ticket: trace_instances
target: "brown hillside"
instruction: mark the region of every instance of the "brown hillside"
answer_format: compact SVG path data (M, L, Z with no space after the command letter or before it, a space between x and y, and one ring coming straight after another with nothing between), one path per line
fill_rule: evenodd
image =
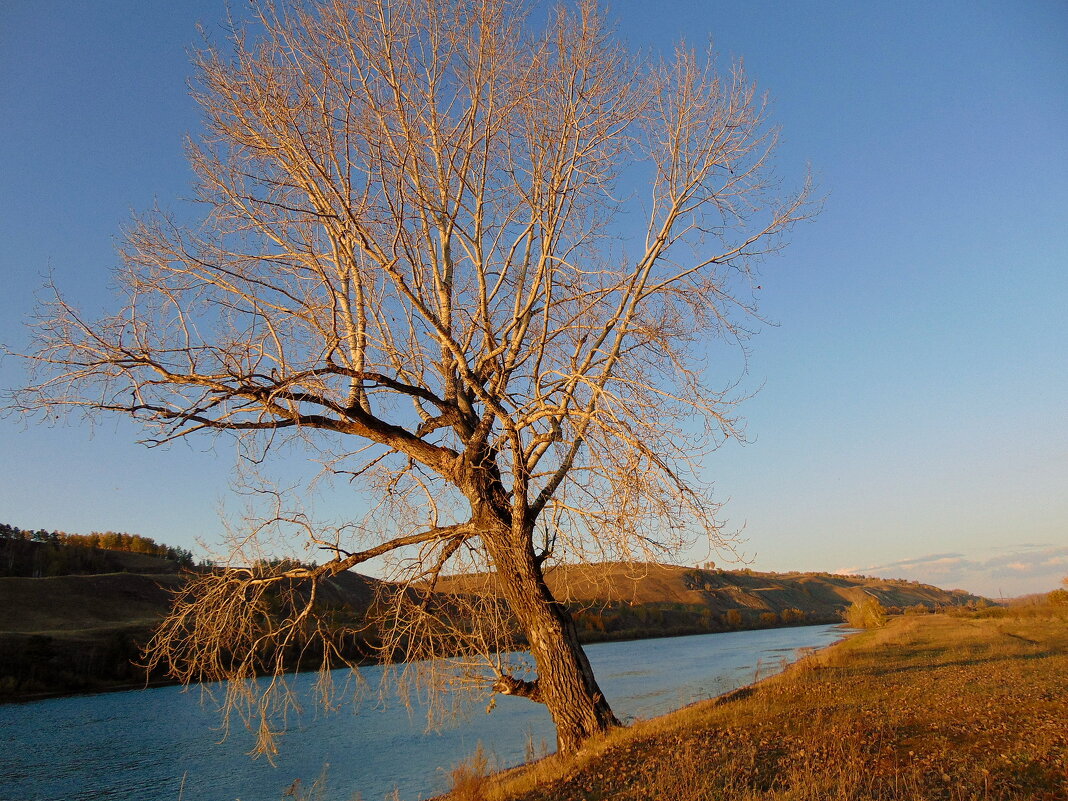
M146 575L131 573L112 573L99 575L78 575L43 578L0 577L0 633L30 633L54 636L89 630L153 626L166 610L170 596L168 590L178 587L182 579L175 573Z
M642 563L610 563L594 565L567 565L554 567L546 572L546 581L558 599L575 604L620 603L629 605L652 604L679 604L706 608L719 615L733 609L780 613L787 609L797 609L814 618L834 616L856 599L865 595L876 596L886 607L906 607L920 604L931 607L955 605L980 600L975 596L906 581L824 574L784 574L710 570ZM442 592L493 592L493 577L489 575L444 577L437 586Z
M173 560L146 554L122 551L109 551L122 566L123 570L131 573L148 574L157 574L176 573L180 570L178 564Z
M779 625L838 621L842 610L860 596L875 595L886 607L949 606L980 600L973 596L909 582L823 574L770 574L696 569L666 565L612 563L586 566L560 566L547 571L546 578L555 595L572 607L581 639L585 642L708 632ZM59 576L44 578L0 577L0 699L9 700L42 694L84 691L144 682L144 673L131 664L138 660L139 646L167 611L171 593L183 580L167 560L135 554L122 554L125 567L152 571ZM378 580L347 571L325 582L318 599L329 607L362 614L373 600ZM494 593L493 575L444 577L436 587L441 593Z
M332 605L346 606L362 614L371 604L378 588L382 583L377 579L350 571L345 571L325 581L319 588L318 595L320 601Z
M91 575L70 575L40 578L0 577L0 701L131 686L144 686L145 671L135 666L140 660L140 647L168 610L172 592L184 581L172 561L139 554L115 552L127 570L140 568L146 572L121 572ZM323 583L318 596L326 606L363 612L372 602L377 580L348 571Z
M173 573L120 573L32 578L6 577L0 579L0 634L13 633L58 636L95 630L105 632L116 629L142 628L151 630L167 611L172 591L181 585L182 576ZM350 607L361 612L369 605L378 582L372 578L348 572L328 580L320 589L320 598L327 604Z

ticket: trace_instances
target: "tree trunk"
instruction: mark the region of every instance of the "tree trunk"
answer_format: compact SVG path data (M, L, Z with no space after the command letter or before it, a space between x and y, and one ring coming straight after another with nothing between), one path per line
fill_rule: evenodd
M578 640L577 630L569 611L553 597L544 580L540 567L529 548L519 548L511 545L503 548L492 547L504 594L526 636L538 670L536 686L519 693L546 704L556 726L558 753L575 753L591 737L601 734L620 724L601 692L587 658Z

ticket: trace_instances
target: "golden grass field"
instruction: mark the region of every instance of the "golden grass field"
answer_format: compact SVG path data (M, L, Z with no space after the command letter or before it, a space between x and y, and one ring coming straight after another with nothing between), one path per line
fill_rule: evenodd
M712 700L618 731L569 762L553 757L495 776L485 776L474 760L454 768L452 801L587 801L598 799L639 799L761 801L844 799L1039 799L1068 799L1068 608L1028 607L946 615L901 616L798 662L782 674L724 699Z

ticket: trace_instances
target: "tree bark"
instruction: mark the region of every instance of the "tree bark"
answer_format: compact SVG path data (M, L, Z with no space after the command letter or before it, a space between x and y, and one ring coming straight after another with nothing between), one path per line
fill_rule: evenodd
M503 548L499 542L491 546L505 597L527 637L529 648L538 669L537 687L511 693L538 700L547 706L556 727L558 752L566 754L578 751L587 740L620 725L598 685L589 662L579 642L576 627L568 610L554 598L545 582L540 568L530 548L511 544Z

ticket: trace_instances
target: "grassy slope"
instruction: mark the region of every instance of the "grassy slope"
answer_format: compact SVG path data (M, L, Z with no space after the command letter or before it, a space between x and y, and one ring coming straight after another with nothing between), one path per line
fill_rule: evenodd
M110 552L127 572L42 578L0 577L0 701L29 697L42 693L78 692L132 684L145 678L130 662L138 659L139 647L168 609L169 593L181 583L174 562L140 554ZM814 574L785 575L697 570L673 566L609 564L559 567L548 571L548 582L557 596L572 603L583 641L592 641L708 632L730 628L776 625L780 618L762 621L760 617L790 609L801 609L806 616L793 622L832 621L856 597L874 593L888 606L959 604L969 597L911 583ZM372 600L375 580L348 571L328 581L319 594L323 603L363 611ZM444 579L437 589L447 592L486 592L492 580L486 576ZM728 624L725 614L734 608L743 611L739 621Z
M931 606L961 604L978 597L942 590L932 586L903 581L809 573L779 574L738 571L710 571L671 565L609 563L605 564L555 567L546 572L547 583L559 599L571 602L620 602L629 604L670 603L707 607L716 614L733 609L780 612L788 608L795 608L817 615L834 615L854 600L867 594L876 596L886 606L904 607L922 603ZM444 592L487 591L492 578L484 575L470 577L448 577L439 581L438 588Z
M750 801L852 799L1068 799L1068 611L1046 608L993 617L963 616L910 616L895 618L887 627L858 635L790 668L786 673L727 698L703 703L616 733L578 759L566 762L553 757L493 779L471 778L452 796L458 801L571 801L648 799Z
M0 701L144 685L144 670L136 667L141 647L169 607L171 592L183 582L174 562L141 554L112 552L126 572L34 578L0 577ZM328 581L319 594L324 603L363 609L372 601L374 580L354 573L346 573Z
M113 630L123 628L152 628L167 610L171 592L181 584L182 578L177 574L124 572L94 575L77 575L42 578L0 577L0 606L5 612L0 621L0 634L13 633L59 636L88 631ZM326 602L366 608L373 596L373 580L353 573L347 573L328 581L321 591L321 597Z
M152 627L169 602L168 588L176 588L181 580L177 574L162 574L112 573L97 575L78 575L43 578L24 578L8 577L0 579L0 607L10 611L0 622L0 633L32 633L53 636L61 636L86 631L107 629Z
M629 605L652 604L680 604L706 607L719 614L735 608L753 611L779 611L792 607L815 614L832 615L866 592L878 596L886 606L906 606L923 602L933 605L958 603L968 599L933 587L901 582L810 574L789 575L700 571L674 566L611 564L607 565L558 567L548 573L548 582L559 598L581 604L610 601ZM172 562L138 554L119 554L127 563L125 573L44 578L0 578L0 633L39 634L61 636L82 632L152 627L165 611L170 591L181 581ZM374 580L354 573L344 573L329 582L322 592L324 601L362 608L371 602ZM486 591L486 578L482 577L444 579L438 588L443 591Z

